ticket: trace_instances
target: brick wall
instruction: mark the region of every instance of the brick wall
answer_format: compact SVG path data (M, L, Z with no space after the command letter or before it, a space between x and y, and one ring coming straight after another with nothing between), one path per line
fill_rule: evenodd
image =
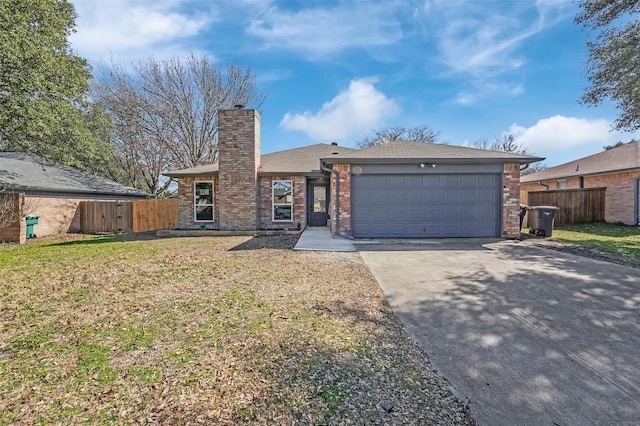
M219 187L217 177L205 177L181 177L178 181L178 209L179 213L178 224L179 229L201 229L201 225L205 225L206 229L219 229L219 203L218 199ZM214 197L214 222L196 222L194 215L194 185L196 181L201 182L205 182L209 181L213 183Z
M264 176L259 178L259 201L258 205L259 225L260 229L278 229L303 228L306 224L306 181L304 176ZM293 201L293 207L292 220L284 222L280 221L275 222L272 220L273 216L272 211L272 182L275 180L287 180L292 181Z
M80 214L80 203L84 198L31 196L27 195L24 202L32 207L29 214L39 216L38 224L34 226L34 233L39 236L79 232L81 231Z
M219 230L253 230L258 228L258 186L257 173L260 162L260 116L255 110L235 109L233 110L222 110L218 112L219 191L217 208L219 220Z
M508 163L504 165L503 180L503 214L502 235L506 238L519 236L520 232L520 165L516 163Z
M5 226L0 229L0 241L23 243L26 241L26 223L21 211L19 211L21 204L24 204L24 194L0 194L2 206L8 208L9 208L13 205L13 211L9 214L18 216L19 219Z
M33 225L34 234L40 237L48 235L56 235L60 234L81 232L81 219L80 204L82 201L96 199L96 197L82 196L71 196L62 194L46 196L42 195L21 195L23 201L20 221L0 230L0 240L25 243L26 225L24 217L26 215L38 216L38 224ZM12 194L12 196L17 196L17 194ZM99 199L108 199L103 197Z
M330 205L329 209L331 229L334 234L338 231L344 235L352 235L351 222L351 185L350 187L351 169L350 164L335 164L332 168L338 172L340 177L339 188L340 193L336 193L337 189L335 173L331 173L330 180ZM337 231L336 205L336 201L339 197L340 219L340 229Z
M633 224L634 216L634 187L635 179L640 176L640 171L623 172L583 177L584 188L606 188L605 199L605 221L611 223L621 222L629 225ZM558 189L559 182L566 182L566 189L573 189L580 188L580 181L578 177L557 180L543 181L544 185L549 185L549 189ZM526 195L530 191L540 191L546 188L540 185L536 182L521 184L521 191Z

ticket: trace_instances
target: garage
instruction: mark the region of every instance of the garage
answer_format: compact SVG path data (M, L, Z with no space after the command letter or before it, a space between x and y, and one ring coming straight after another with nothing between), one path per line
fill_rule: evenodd
M352 235L357 238L379 238L383 237L404 238L496 237L500 236L501 202L501 175L497 173L435 173L431 174L388 174L352 176L351 185Z
M542 160L542 158L510 152L495 151L443 144L397 140L385 142L366 148L321 158L321 169L331 173L331 229L338 236L353 238L511 238L520 235L519 181L521 171L530 163Z

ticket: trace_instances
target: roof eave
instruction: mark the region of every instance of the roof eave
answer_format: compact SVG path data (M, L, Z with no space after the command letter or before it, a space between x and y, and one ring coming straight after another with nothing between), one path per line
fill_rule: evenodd
M463 164L480 163L486 164L505 163L512 163L527 164L545 160L541 157L521 158L436 158L430 157L419 158L415 158L345 158L335 159L328 158L320 159L326 164L402 164L425 163L458 164L463 163Z
M153 194L140 191L139 193L131 193L107 191L85 190L61 188L51 188L28 186L5 186L9 191L18 192L42 193L53 194L78 194L101 195L115 196L132 197L153 197Z
M319 176L324 174L319 170L312 170L310 171L262 171L257 174L260 176Z
M199 173L191 172L171 172L163 173L163 176L174 178L187 177L199 177L214 176L218 176L218 171L210 171L206 172Z
M559 175L551 177L540 178L524 181L521 177L521 183L531 183L561 179L573 178L606 174L618 173L622 172L635 171L640 171L640 166L625 168L617 169L613 169L609 170L586 173L571 174L563 175Z

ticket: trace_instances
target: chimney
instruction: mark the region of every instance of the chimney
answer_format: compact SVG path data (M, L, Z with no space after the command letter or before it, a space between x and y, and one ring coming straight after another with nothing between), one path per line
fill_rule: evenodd
M257 175L260 164L260 115L256 110L239 108L218 111L218 194L216 208L218 212L219 230L254 230L258 228L258 180Z

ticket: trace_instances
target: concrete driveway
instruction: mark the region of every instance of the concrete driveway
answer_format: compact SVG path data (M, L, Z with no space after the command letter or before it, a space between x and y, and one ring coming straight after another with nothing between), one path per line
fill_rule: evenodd
M472 413L481 425L640 425L640 270L571 255L535 246L530 241L440 240L414 244L360 244L356 246L385 293L391 305L406 327L427 353L433 365L451 384L458 397L469 400Z

